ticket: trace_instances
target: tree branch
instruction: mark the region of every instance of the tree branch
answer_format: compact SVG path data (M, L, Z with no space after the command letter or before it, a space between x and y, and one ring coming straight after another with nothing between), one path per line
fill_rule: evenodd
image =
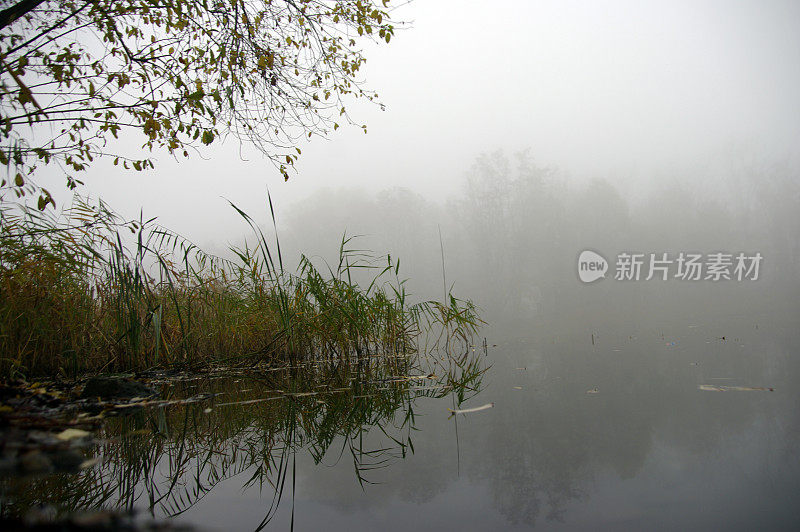
M11 24L15 21L33 10L46 1L47 0L23 0L1 11L0 12L0 30Z

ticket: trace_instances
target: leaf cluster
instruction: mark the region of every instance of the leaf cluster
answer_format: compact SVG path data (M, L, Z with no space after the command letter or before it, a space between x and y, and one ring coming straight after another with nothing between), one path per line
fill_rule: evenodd
M364 88L359 73L366 60L358 42L368 39L389 43L395 31L386 1L356 0L92 0L38 1L22 0L0 13L0 161L8 170L1 187L14 190L18 196L39 190L41 209L53 200L30 180L38 166L57 163L65 171L70 189L81 183L74 176L102 157L111 157L115 165L139 171L154 167L153 151L162 150L183 157L230 134L256 147L275 164L286 180L301 153L300 139L327 135L344 123L352 123L345 104L350 97L377 101L377 94ZM131 130L141 133L142 151L134 156L120 154L110 143Z

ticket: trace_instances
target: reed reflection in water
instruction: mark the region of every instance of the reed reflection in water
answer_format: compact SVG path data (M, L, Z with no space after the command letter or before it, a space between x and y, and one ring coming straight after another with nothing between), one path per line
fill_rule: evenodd
M109 418L97 436L101 443L92 453L102 458L101 464L80 473L3 480L4 517L20 517L36 505L52 505L60 513L99 509L146 512L157 519L178 516L191 508L223 481L237 477L242 490L257 490L265 504L263 520L254 526L259 530L269 523L289 493L293 521L297 454L306 452L318 466L325 459L336 462L351 461L354 475L363 490L368 488L372 471L388 467L414 452L415 406L419 399L452 397L455 408L479 393L486 368L485 348L469 349L459 357L445 356L377 358L363 357L352 362L313 361L300 365L270 368L233 374L228 369L206 375L166 380L162 383L162 405L142 408L130 414Z

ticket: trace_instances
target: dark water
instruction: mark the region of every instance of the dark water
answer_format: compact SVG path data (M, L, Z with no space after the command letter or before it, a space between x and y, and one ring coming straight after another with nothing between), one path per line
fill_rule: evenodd
M165 385L165 397L180 398L207 391L220 394L208 401L145 410L108 422L100 450L107 462L88 472L20 482L16 488L26 488L19 505L48 500L63 507L119 507L212 530L285 529L293 525L296 530L406 529L437 530L558 529L793 529L800 523L800 394L798 390L800 339L794 315L745 314L699 320L675 319L667 323L612 324L560 334L539 330L513 337L493 338L488 330L490 349L485 357L478 346L475 355L491 365L476 391L477 381L455 383L455 392L440 378L391 381L397 370L344 376L306 374L293 382L277 374L182 381ZM461 391L464 409L494 403L491 409L449 417Z

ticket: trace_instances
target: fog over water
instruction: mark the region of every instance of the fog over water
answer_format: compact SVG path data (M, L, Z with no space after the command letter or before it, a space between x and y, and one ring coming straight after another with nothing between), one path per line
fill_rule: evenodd
M400 258L400 276L415 299L440 298L446 289L481 306L491 365L485 389L471 406L494 401L495 409L461 418L458 443L443 402L420 404L416 453L375 475L386 483L361 489L346 466L319 467L308 456L298 457L297 503L299 528L460 528L481 530L536 526L587 529L687 528L784 529L798 523L800 419L798 415L800 281L800 3L791 1L553 2L417 1L398 8L397 17L413 22L397 33L390 46L368 48L365 76L387 109L357 104L351 111L369 130L341 128L330 140L309 142L290 181L233 138L199 157L175 162L161 155L153 172L124 174L98 164L82 191L104 199L127 216L158 216L161 223L220 255L249 232L226 198L250 214L273 236L265 192L272 192L283 254L292 266L303 253L319 264L335 264L343 235L357 236L348 246ZM245 529L263 518L262 495L229 480L180 519L222 529L232 511ZM702 255L730 254L730 279L681 280L676 262L681 253ZM648 278L647 261L638 280L615 280L618 258L624 253L669 255L668 279ZM584 249L599 253L609 264L605 279L583 284L578 275L578 256ZM738 281L733 267L739 254L762 257L758 270ZM704 385L775 389L716 393L697 388ZM276 521L290 523L287 504ZM62 178L52 175L54 193Z

